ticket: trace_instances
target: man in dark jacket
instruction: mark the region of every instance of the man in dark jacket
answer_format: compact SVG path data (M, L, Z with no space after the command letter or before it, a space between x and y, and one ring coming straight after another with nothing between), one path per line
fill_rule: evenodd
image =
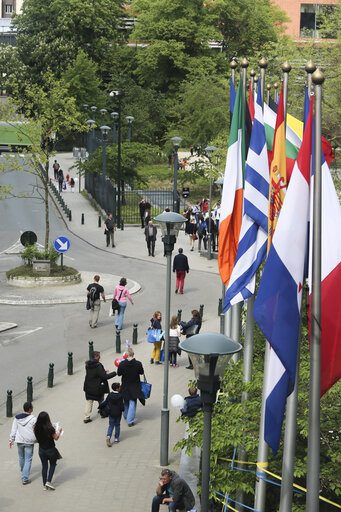
M176 286L175 293L178 293L180 287L180 294L183 294L183 290L185 277L189 270L188 258L183 253L183 249L179 247L178 251L178 255L175 256L173 262L173 272L176 272Z
M189 394L189 396L185 397L184 402L184 406L182 410L181 408L182 417L186 416L190 418L194 417L197 413L198 411L202 409L202 406L201 399L197 392L197 388L193 386L192 386L188 388Z
M122 382L121 391L124 402L124 417L127 421L129 427L133 427L136 411L136 406L137 398L145 406L145 401L143 393L141 389L140 375L144 375L144 370L141 362L136 360L134 357L134 352L132 348L128 348L126 352L128 357L121 362L118 367L118 376L122 376Z
M191 490L186 481L179 477L179 475L174 471L165 468L161 473L161 477L156 492L156 496L153 497L151 512L159 512L159 508L161 504L168 505L168 510L173 512L173 511L185 509L187 511L192 509L195 504L195 499Z
M145 228L145 237L147 245L148 251L148 255L154 257L155 255L155 245L157 233L157 229L154 225L153 227L153 222L150 220Z
M99 361L100 359L100 352L96 351L94 353L93 359L88 360L85 365L86 371L86 375L83 388L86 399L86 405L84 423L88 423L92 421L90 418L94 401L102 402L104 398L104 393L109 393L108 380L116 376L117 375L115 371L110 373L107 372Z

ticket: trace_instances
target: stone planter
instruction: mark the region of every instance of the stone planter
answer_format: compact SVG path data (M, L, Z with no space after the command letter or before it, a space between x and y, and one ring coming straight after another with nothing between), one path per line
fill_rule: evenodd
M39 276L35 277L26 277L20 276L9 278L7 279L7 283L13 286L30 288L28 287L35 287L62 286L73 285L81 283L81 275L82 274L78 273L73 275L67 276L57 277L43 277Z

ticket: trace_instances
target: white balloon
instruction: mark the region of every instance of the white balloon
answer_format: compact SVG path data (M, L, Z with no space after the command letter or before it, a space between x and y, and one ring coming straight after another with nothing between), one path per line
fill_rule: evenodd
M170 401L173 408L181 410L184 406L184 399L181 395L177 394L176 394L172 396Z

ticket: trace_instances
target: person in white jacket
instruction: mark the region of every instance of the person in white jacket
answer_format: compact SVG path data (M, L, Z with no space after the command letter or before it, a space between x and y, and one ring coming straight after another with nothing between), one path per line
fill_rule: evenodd
M23 406L24 412L16 415L13 421L9 443L10 449L15 442L18 448L19 462L22 478L22 484L25 485L31 483L29 476L32 462L34 446L36 439L33 428L36 422L36 417L32 414L33 410L33 406L31 402L25 402Z

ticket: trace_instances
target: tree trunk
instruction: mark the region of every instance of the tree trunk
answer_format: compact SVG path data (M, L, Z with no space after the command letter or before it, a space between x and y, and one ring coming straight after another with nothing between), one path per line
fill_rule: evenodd
M47 252L49 245L49 190L48 188L49 178L48 174L49 170L49 160L47 157L45 164L45 172L43 177L44 191L45 214L45 249Z

